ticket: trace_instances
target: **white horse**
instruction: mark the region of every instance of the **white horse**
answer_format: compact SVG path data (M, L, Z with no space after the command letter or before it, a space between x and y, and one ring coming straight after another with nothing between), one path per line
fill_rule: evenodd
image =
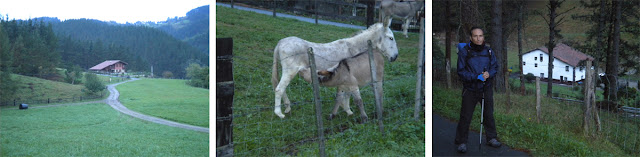
M318 74L320 82L320 85L330 87L338 87L338 92L336 95L335 105L328 119L333 119L337 112L340 105L348 115L352 115L354 113L350 110L349 103L350 96L353 96L354 102L358 107L360 111L360 115L362 119L362 122L366 122L368 118L364 109L363 102L360 93L359 88L365 86L373 80L372 78L369 57L368 53L365 51L353 57L342 60L334 66L326 70L319 70ZM376 67L376 77L378 81L374 87L379 87L380 94L382 92L382 82L384 74L384 62L382 53L377 50L373 50L374 54L374 63Z
M383 22L387 22L386 25L390 25L392 21L392 18L399 18L403 19L403 23L402 27L403 31L403 35L408 39L408 32L407 32L409 24L409 20L408 19L416 17L416 13L424 8L424 1L416 1L400 2L396 2L392 0L382 0L380 6L379 14L380 14L379 19Z
M312 47L315 55L317 69L327 69L336 64L343 59L351 57L368 49L367 41L371 40L374 48L379 50L388 57L390 61L394 61L398 55L398 49L392 31L381 23L376 23L367 29L352 37L338 40L328 43L315 43L307 41L297 37L288 37L280 40L274 50L274 57L272 69L272 83L275 93L275 106L274 113L281 118L285 117L281 110L281 102L284 98L284 103L286 106L285 114L290 111L290 101L287 96L286 88L297 73L307 80L310 80L310 70L307 52L309 47ZM280 60L282 67L282 75L280 81L278 78L277 65Z

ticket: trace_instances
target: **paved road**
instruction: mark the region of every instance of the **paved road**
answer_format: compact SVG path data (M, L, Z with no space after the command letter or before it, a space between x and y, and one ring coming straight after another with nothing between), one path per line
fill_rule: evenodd
M317 24L332 25L342 27L360 29L366 29L366 27L362 26L353 25L334 22L319 19ZM293 18L302 21L311 23L315 23L315 19L297 16L281 13L276 13L277 18L278 17ZM262 10L234 5L235 10L236 9L255 12L257 13L269 15L273 15L273 12L271 11ZM216 3L216 6L221 6L230 8L231 6L230 4L220 3Z
M111 107L120 112L136 118L164 125L181 128L208 133L209 133L209 128L202 127L185 124L171 121L151 116L146 115L130 110L121 104L118 99L119 97L119 92L114 87L118 85L124 83L139 80L135 78L132 78L132 80L127 81L114 84L108 86L108 89L110 93L109 97L106 99L106 103L110 105Z
M457 123L446 119L438 115L433 114L433 138L432 142L433 150L433 156L530 156L527 153L509 148L509 147L503 144L503 146L499 148L494 148L484 144L484 140L483 143L482 150L479 150L479 132L469 131L469 142L467 145L468 149L467 153L463 154L457 152L454 142L455 135Z

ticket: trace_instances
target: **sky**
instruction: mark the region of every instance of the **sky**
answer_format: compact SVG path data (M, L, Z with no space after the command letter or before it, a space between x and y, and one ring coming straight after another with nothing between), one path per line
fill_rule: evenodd
M4 19L8 13L9 19L25 19L41 17L56 17L61 20L86 18L89 19L95 19L103 21L114 21L120 23L134 23L138 21L144 22L149 21L157 22L166 20L169 18L186 16L186 12L201 6L211 4L212 0L11 0L0 3L0 13Z

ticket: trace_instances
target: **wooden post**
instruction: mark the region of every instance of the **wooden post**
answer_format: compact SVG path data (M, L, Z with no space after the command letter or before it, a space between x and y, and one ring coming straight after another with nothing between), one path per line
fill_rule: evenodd
M216 38L216 55L217 59L216 66L216 117L216 156L233 156L233 131L232 126L233 114L232 112L234 89L232 55L233 42L232 38Z
M311 72L313 87L314 100L315 104L316 115L318 135L320 140L319 141L319 156L324 157L325 155L324 137L324 133L322 117L322 105L320 101L319 90L319 85L316 66L315 59L313 51L313 48L310 47L308 50L308 54Z
M231 0L231 8L234 8L234 2L235 1Z
M317 0L314 0L314 9L313 7L315 14L315 24L318 24L318 9Z
M585 72L586 77L584 83L585 81L584 88L584 106L583 129L585 135L589 135L589 127L591 112L591 90L592 78L591 74L592 72L590 68L587 68ZM591 67L591 61L587 61L586 63L586 67Z
M273 4L272 2L273 8L272 9L273 13L273 17L276 17L276 9L277 5L276 4L276 0L273 0Z
M384 133L383 117L382 101L382 93L380 93L380 88L376 74L376 68L374 60L373 49L371 40L368 40L368 50L372 80L373 86L376 106L379 129L384 136Z
M540 77L536 77L536 118L538 123L540 122L541 116L541 100L540 83Z
M423 77L425 59L424 57L425 53L424 48L425 33L424 30L425 18L421 18L420 26L419 53L417 75L416 90L415 99L414 120L419 121L420 119L420 114L422 103L421 104L422 96L422 88L423 90L422 84L424 81L424 75Z

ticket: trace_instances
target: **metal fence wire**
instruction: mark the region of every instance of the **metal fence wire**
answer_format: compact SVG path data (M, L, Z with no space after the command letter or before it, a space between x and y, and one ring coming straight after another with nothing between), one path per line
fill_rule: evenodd
M245 6L278 12L300 16L313 17L317 14L319 19L333 21L342 21L342 23L350 23L356 25L365 26L366 16L366 11L367 7L362 0L347 1L339 0L323 0L319 1L315 0L261 0L257 1L253 0L218 0L215 2L221 2L237 6ZM408 30L410 32L419 32L420 29L419 18L414 17L408 19L409 23ZM402 30L401 25L404 23L400 20L396 19L392 21L392 29L397 30ZM374 12L374 21L381 21L378 19L380 3L376 1Z
M610 77L593 74L596 82L591 84L595 86L595 95L596 103L594 108L599 116L601 131L598 132L598 127L590 124L589 130L588 138L598 137L603 138L618 146L627 153L635 155L640 154L640 92L638 92L638 85L640 81L637 77L630 76L616 75ZM572 132L576 132L580 133L584 130L582 125L584 116L585 105L584 88L585 90L584 81L569 85L554 85L552 99L543 100L542 105L550 108L543 108L542 120L541 123L552 125L554 124L566 124L570 126L564 126ZM443 66L435 66L432 68L434 85L441 84L446 84L446 72ZM613 87L618 89L616 95L605 98L604 93L605 82L613 82L612 78L616 78L617 82ZM520 77L511 77L509 83L511 95L520 95ZM462 82L458 78L455 65L451 70L451 81L454 89L462 89ZM535 97L535 87L527 86L525 96ZM517 111L526 114L525 117L532 115L535 117L535 108L530 111ZM522 102L525 104L535 104L535 102ZM531 99L524 98L520 101L526 101ZM546 97L546 93L542 92L542 97ZM527 84L532 84L526 80Z
M234 55L233 62L235 90L232 117L217 117L218 120L232 118L234 156L268 156L318 154L318 131L316 127L316 118L312 84L304 81L301 77L297 76L293 79L287 88L286 92L291 102L291 109L289 113L284 113L286 108L283 103L282 111L286 117L281 119L274 112L274 92L271 83L271 64L267 67L262 63L249 61L244 55ZM325 138L327 142L325 150L328 154L341 156L348 155L354 145L365 145L369 142L351 141L347 143L336 144L331 142L338 138L348 138L362 134L371 134L371 132L358 132L353 128L371 127L375 126L377 131L377 121L374 94L371 84L360 88L360 91L366 113L369 117L367 122L362 124L357 105L353 102L349 103L354 114L349 116L340 108L336 116L331 121L327 118L334 105L336 88L320 87L320 101L322 105L322 115ZM395 77L385 77L383 103L384 112L383 117L386 131L392 131L408 121L413 121L414 106L413 97L416 78L414 69L404 75ZM251 54L272 58L272 51L267 51L263 53ZM278 72L282 71L279 65ZM412 87L403 89L405 86ZM385 73L389 72L385 68Z

